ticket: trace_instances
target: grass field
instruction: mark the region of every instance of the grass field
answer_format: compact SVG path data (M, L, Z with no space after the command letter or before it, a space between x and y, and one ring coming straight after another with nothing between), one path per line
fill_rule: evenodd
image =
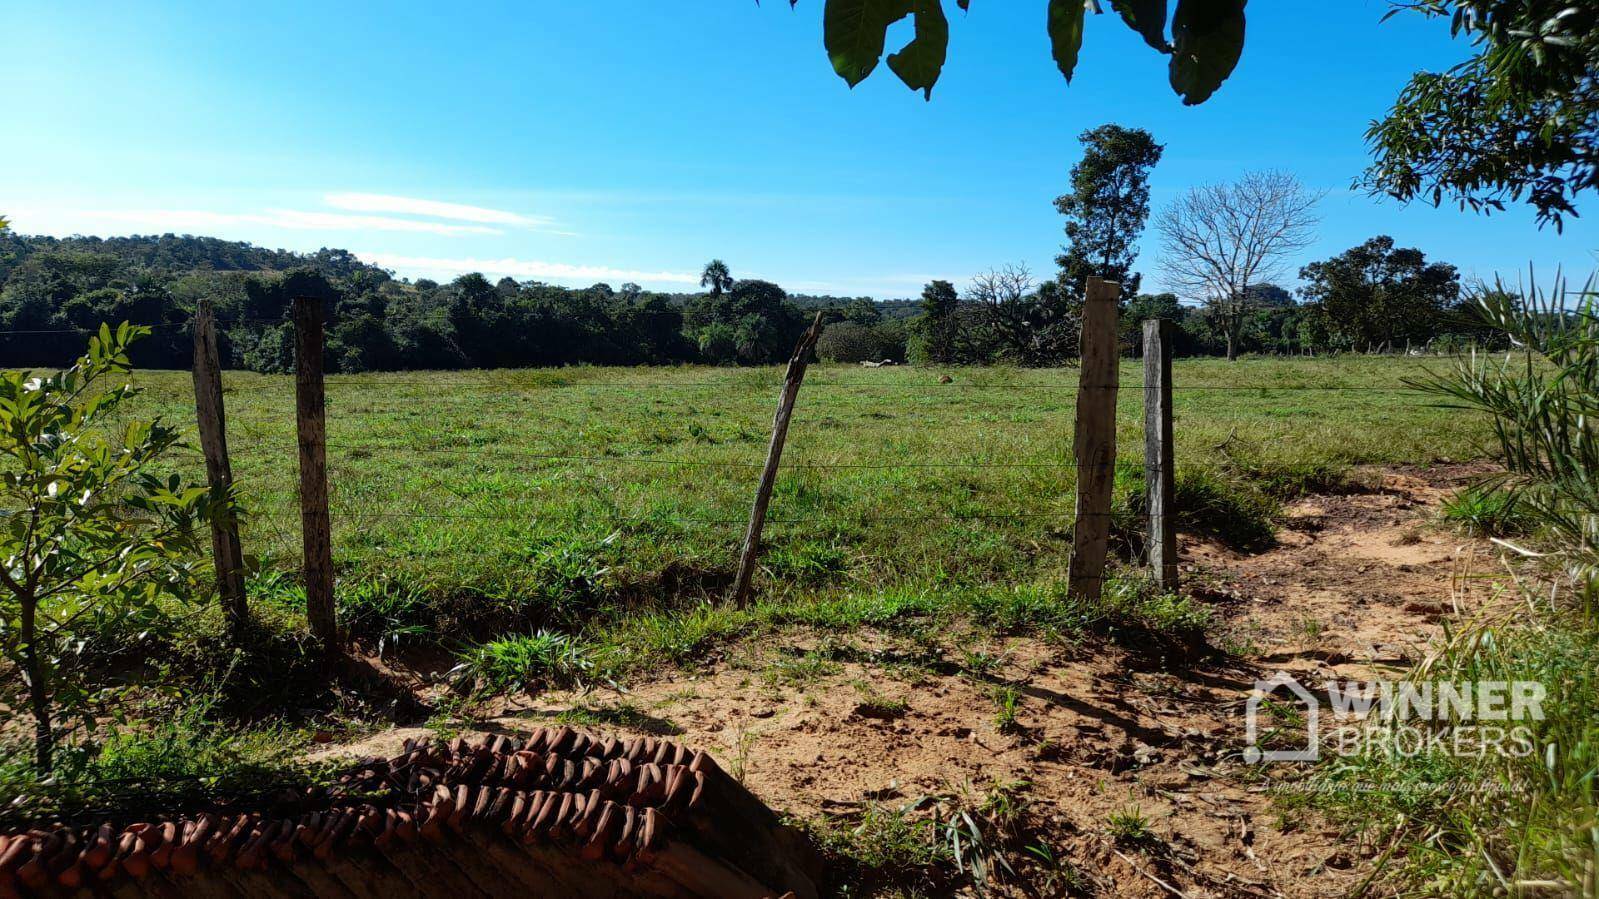
M578 369L334 376L328 382L330 479L341 601L402 594L438 606L475 608L468 618L488 629L585 619L600 609L664 602L719 589L731 571L766 442L780 369ZM1026 582L1064 571L1070 540L1075 476L1070 463L1076 371L1061 370L813 368L802 393L770 515L762 588L788 598L872 589ZM1192 360L1176 363L1176 437L1188 511L1223 529L1271 514L1274 498L1336 478L1351 465L1470 458L1487 432L1403 385L1440 361L1359 357L1335 359ZM244 532L246 552L291 572L299 556L292 379L230 372L225 375L233 464L250 517ZM1137 494L1141 451L1141 366L1131 360L1123 367L1119 428L1122 491L1128 501ZM148 394L129 408L192 427L191 385L185 372L146 372L136 377ZM184 465L198 475L199 453L190 450Z

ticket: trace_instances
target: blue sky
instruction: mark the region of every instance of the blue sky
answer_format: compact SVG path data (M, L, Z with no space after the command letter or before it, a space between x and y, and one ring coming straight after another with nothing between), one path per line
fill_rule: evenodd
M1384 0L1346 0L1325 4L1255 0L1243 65L1212 101L1185 109L1166 86L1164 61L1109 15L1091 21L1076 81L1068 88L1049 62L1042 0L976 0L967 16L953 9L951 60L929 104L882 69L853 93L832 74L820 42L822 3L738 0L526 0L504 3L286 3L7 3L0 10L0 61L7 84L0 136L0 207L23 233L200 233L299 250L341 246L407 276L445 277L470 269L577 285L634 280L656 289L688 289L706 259L724 257L737 275L772 278L794 291L909 297L934 276L962 283L978 270L1018 261L1045 275L1063 235L1050 201L1062 191L1083 130L1108 121L1150 129L1168 148L1151 184L1157 209L1188 186L1267 166L1288 169L1327 194L1320 240L1289 268L1385 233L1460 267L1467 276L1594 269L1599 227L1582 219L1558 236L1520 209L1490 218L1372 199L1349 187L1368 159L1361 134L1416 68L1444 68L1463 54L1442 25L1403 17L1380 25ZM1155 246L1139 259L1149 288L1160 286Z

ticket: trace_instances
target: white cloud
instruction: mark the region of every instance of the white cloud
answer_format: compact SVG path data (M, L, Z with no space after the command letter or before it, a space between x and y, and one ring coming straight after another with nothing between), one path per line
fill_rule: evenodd
M270 210L260 213L225 213L203 210L136 209L132 210L99 210L85 211L77 216L89 222L92 230L99 230L92 223L100 222L126 225L142 231L197 231L237 225L261 225L289 230L332 231L387 231L436 234L446 236L503 234L501 230L481 225L459 225L388 217L296 210Z
M419 216L478 223L528 227L544 227L553 224L553 219L541 216L529 216L497 209L399 196L349 192L325 194L324 201L330 207L347 211L384 213Z
M357 252L357 256L365 262L410 275L422 275L449 278L471 272L567 282L583 286L600 281L651 284L698 285L699 275L681 272L628 270L603 266L581 265L509 258L493 259L418 257L383 253Z

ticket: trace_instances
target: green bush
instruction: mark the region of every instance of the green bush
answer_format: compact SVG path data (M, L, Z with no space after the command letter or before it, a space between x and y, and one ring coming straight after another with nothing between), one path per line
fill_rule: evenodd
M906 358L906 333L901 323L884 323L869 325L846 321L829 325L818 340L816 351L818 358L825 362L842 363L878 362L885 360L902 361Z
M0 825L33 826L42 821L85 815L126 814L140 816L214 804L218 800L241 796L253 796L313 782L319 773L295 761L299 741L294 733L278 726L244 728L214 722L212 701L203 698L183 704L164 714L116 723L101 742L81 742L61 747L52 777L40 782L27 756L12 745L0 746Z

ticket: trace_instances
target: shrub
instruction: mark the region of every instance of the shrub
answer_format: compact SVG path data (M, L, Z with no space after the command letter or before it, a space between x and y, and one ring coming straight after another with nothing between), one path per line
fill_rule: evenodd
M197 531L204 520L215 514L231 514L231 497L184 485L177 475L159 479L149 471L179 440L178 432L156 420L115 424L110 420L123 403L138 394L129 384L105 385L130 373L129 344L150 332L124 323L114 333L104 324L75 365L49 378L25 372L0 372L0 454L6 457L0 551L10 570L0 594L0 653L22 673L35 730L34 763L42 774L51 770L56 741L55 706L66 705L90 731L98 724L91 702L97 686L62 679L65 658L85 628L102 634L136 618L159 623L159 602L167 597L185 598L202 589Z
M1589 567L1599 566L1599 478L1599 430L1594 421L1594 397L1599 395L1599 282L1591 278L1582 290L1571 290L1559 279L1548 294L1535 289L1514 294L1500 285L1477 298L1482 321L1526 351L1502 356L1474 355L1457 359L1454 372L1416 382L1451 405L1492 415L1498 446L1509 473L1503 483L1517 494L1516 507L1533 518Z
M38 781L29 759L0 750L0 825L23 826L90 813L98 815L125 810L131 814L172 813L176 808L204 806L229 797L257 795L312 782L318 773L295 763L296 742L292 734L277 726L243 730L233 726L220 726L211 718L212 703L203 697L162 715L120 723L103 741L62 747L51 779Z
M904 361L906 348L903 327L893 328L886 324L868 325L848 321L829 325L823 332L816 346L817 357L826 362L845 363L876 362L885 360Z

